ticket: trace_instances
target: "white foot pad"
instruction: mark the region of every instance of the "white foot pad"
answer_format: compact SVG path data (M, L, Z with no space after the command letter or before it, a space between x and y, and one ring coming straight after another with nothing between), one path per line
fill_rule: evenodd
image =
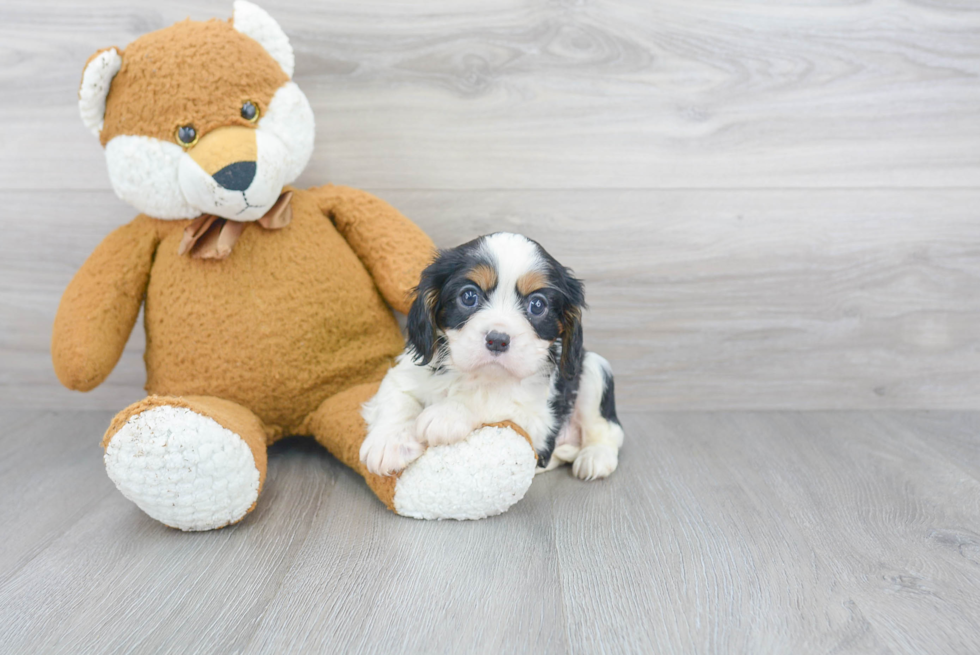
M533 450L525 439L509 428L487 427L474 431L466 440L448 445L431 447L404 471L396 484L394 502L396 512L403 516L425 519L481 519L502 513L523 497L534 478L536 463Z
M260 475L249 447L239 436L211 419L184 408L160 405L132 417L109 441L104 458L108 475L125 497L134 502L147 514L166 525L186 531L208 530L225 526L242 518L257 499Z

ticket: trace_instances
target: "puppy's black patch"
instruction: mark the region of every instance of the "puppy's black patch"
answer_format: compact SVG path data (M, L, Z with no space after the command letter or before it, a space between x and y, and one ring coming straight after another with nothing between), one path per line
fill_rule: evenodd
M549 313L539 321L528 313L528 318L539 338L555 342L550 351L552 365L555 369L549 406L556 425L548 436L544 447L538 453L538 467L547 467L553 453L558 435L571 417L578 394L585 352L581 315L586 307L584 285L574 274L572 270L562 265L538 243L532 240L545 264L546 287L535 292L545 296L549 305Z
M562 265L543 248L535 242L547 266L547 277L557 303L555 317L558 323L557 327L561 340L562 351L559 366L562 377L568 381L580 375L584 356L584 340L581 319L583 310L587 308L585 300L584 284L576 277L571 269Z
M420 282L415 291L415 297L407 318L407 341L415 361L421 365L428 365L445 346L444 341L439 335L440 330L460 328L466 321L486 300L484 293L465 276L477 266L491 264L478 248L483 238L478 238L452 249L440 251L436 258L422 273ZM472 308L464 307L456 301L459 293L465 286L473 286L481 296L480 302Z
M604 386L600 404L600 415L605 419L618 425L620 425L616 412L614 390L614 378L611 372L607 370L603 370L603 382Z
M557 436L569 420L574 409L578 394L581 371L581 360L579 360L579 369L578 374L569 379L564 377L560 372L561 349L560 344L554 344L550 351L550 358L554 373L552 377L552 393L549 399L549 408L555 420L555 426L547 437L544 447L538 451L538 467L545 468L548 464L555 448Z

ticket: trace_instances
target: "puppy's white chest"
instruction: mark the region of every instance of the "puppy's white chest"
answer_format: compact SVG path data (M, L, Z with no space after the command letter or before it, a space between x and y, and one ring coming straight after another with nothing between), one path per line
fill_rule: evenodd
M510 380L489 379L460 380L448 389L447 399L461 403L470 410L479 423L493 423L508 420L515 421L531 433L546 432L552 427L553 419L548 403L550 384L549 378L540 379Z

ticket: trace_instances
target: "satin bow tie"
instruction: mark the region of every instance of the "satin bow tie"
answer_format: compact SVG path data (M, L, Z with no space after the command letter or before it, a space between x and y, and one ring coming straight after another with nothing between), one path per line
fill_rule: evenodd
M191 258L210 259L223 259L228 257L241 234L249 223L230 220L209 214L204 214L193 220L185 229L178 250L178 255L190 254ZM267 213L255 222L263 228L269 230L281 229L291 222L292 212L290 205L292 191L287 191L281 195Z

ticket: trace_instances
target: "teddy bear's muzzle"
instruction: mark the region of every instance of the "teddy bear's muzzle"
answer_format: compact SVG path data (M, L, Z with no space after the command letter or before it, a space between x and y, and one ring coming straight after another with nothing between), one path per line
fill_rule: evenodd
M279 138L260 129L238 126L229 126L215 129L201 137L197 143L182 154L178 175L181 192L188 203L199 211L235 221L255 221L269 211L282 192L288 151Z
M255 129L241 126L227 126L214 129L206 134L191 148L187 152L203 171L217 180L219 175L224 175L229 168L242 164L252 164L253 170L259 155Z

